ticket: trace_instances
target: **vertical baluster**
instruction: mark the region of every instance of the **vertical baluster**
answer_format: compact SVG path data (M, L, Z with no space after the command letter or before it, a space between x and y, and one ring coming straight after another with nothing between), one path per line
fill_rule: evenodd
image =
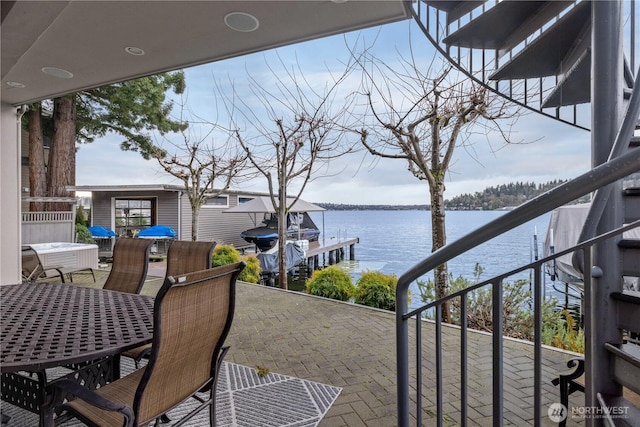
M467 328L468 324L467 319L467 293L461 294L461 300L460 304L461 308L460 316L461 328L460 332L461 334L461 358L460 362L461 382L460 386L461 388L461 418L460 423L462 427L466 427L467 423L468 387L467 380L468 375L467 366Z
M503 426L503 330L503 315L502 311L503 307L502 302L502 279L492 283L493 315L493 395L493 426Z
M422 314L418 313L416 316L416 368L417 372L416 383L416 402L417 412L416 410L417 425L422 426L422 378L422 322L421 320Z
M534 268L534 293L533 297L534 301L534 426L540 426L542 414L541 410L542 402L542 370L541 366L542 362L542 306L543 302L542 291L542 283L541 276L542 266L539 265Z
M437 401L436 405L437 409L437 419L436 423L437 427L443 427L443 405L442 398L443 400L442 371L442 336L441 338L442 330L442 305L439 303L436 307L436 340L435 344L436 356L436 395Z

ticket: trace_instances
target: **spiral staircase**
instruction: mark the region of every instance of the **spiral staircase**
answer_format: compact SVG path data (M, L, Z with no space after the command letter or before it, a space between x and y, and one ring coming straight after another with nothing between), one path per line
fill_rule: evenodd
M640 219L640 121L640 88L636 84L640 42L639 18L634 1L573 1L469 0L465 1L424 0L413 3L414 19L427 37L440 53L466 75L522 107L562 122L591 132L591 150L593 168L616 167L613 162L625 155L632 163L631 172L604 186L596 188L591 210L581 236L583 242ZM622 396L629 391L640 393L640 243L627 232L615 238L598 242L593 248L593 265L585 278L585 337L584 378L585 406L602 408L621 407L628 408L628 416L585 419L587 425L640 425L640 409ZM405 282L428 272L431 264L426 260L399 280ZM557 206L561 190L544 199L550 210ZM399 404L399 425L405 425L404 408ZM586 180L566 184L568 192ZM494 418L494 425L502 425L503 420ZM575 257L576 264L580 268L581 257ZM403 391L399 385L399 396L402 401ZM517 221L517 212L509 220Z

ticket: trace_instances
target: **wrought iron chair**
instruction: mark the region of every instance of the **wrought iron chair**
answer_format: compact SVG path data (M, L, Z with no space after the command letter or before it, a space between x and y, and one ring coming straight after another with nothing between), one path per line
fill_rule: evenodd
M65 397L71 399L58 407L56 411L65 411L90 426L120 426L131 427L145 425L191 398L198 400L198 406L175 425L181 425L202 409L209 407L211 427L215 425L215 390L220 366L228 348L223 345L230 329L234 313L236 278L245 265L241 262L166 279L155 300L153 345L148 365L94 391L86 388L71 380L62 380L52 383L47 389L54 402L61 402ZM208 392L208 396L196 395L197 392Z
M119 238L116 242L113 249L113 261L111 270L102 289L132 293L139 293L147 276L149 253L154 240L150 239L126 238Z

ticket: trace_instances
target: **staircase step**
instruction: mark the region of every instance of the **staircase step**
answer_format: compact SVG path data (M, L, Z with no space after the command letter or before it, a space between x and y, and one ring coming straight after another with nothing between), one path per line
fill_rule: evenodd
M628 238L624 238L619 242L619 246L622 248L635 249L640 249L640 239Z
M636 393L640 393L640 346L633 344L614 344L606 343L605 348L612 354L612 373L615 381Z
M640 188L635 187L631 187L623 190L624 212L624 222L628 224L633 222L638 219L640 219Z
M617 426L640 427L640 409L632 404L630 401L620 396L605 395L598 393L597 398L602 408L608 408L611 412L607 418L606 416L604 425L611 426Z
M629 197L640 197L640 188L636 187L630 187L625 189L624 190L624 196ZM640 143L640 136L636 137L633 138L637 138Z
M502 1L445 38L443 42L448 45L471 48L486 49L509 50L516 46L556 16L571 4L570 2L558 1Z
M462 0L458 1L452 0L422 0L427 4L435 8L447 12L447 25L450 24L479 6L486 2L488 0Z
M630 147L636 147L640 146L640 136L633 136L631 139L630 143Z
M583 51L590 47L591 41L589 35L591 19L591 5L587 2L581 2L529 44L491 76L491 80L521 79L545 76L559 75L564 73L568 67L574 63L575 59L570 58L576 49Z
M634 332L640 332L640 292L628 291L612 293L611 298L617 303L617 324L619 328Z
M621 250L622 264L622 276L640 277L640 240L636 239L630 239L626 238L619 241L618 245Z
M544 101L542 107L545 108L559 107L590 102L591 68L591 50L587 49L568 72L566 73L549 95Z

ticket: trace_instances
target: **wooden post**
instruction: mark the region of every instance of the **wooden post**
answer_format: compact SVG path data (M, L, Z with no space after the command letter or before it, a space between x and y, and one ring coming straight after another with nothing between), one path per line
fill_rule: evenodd
M312 275L315 269L315 257L309 257L307 260L307 274L308 276Z

